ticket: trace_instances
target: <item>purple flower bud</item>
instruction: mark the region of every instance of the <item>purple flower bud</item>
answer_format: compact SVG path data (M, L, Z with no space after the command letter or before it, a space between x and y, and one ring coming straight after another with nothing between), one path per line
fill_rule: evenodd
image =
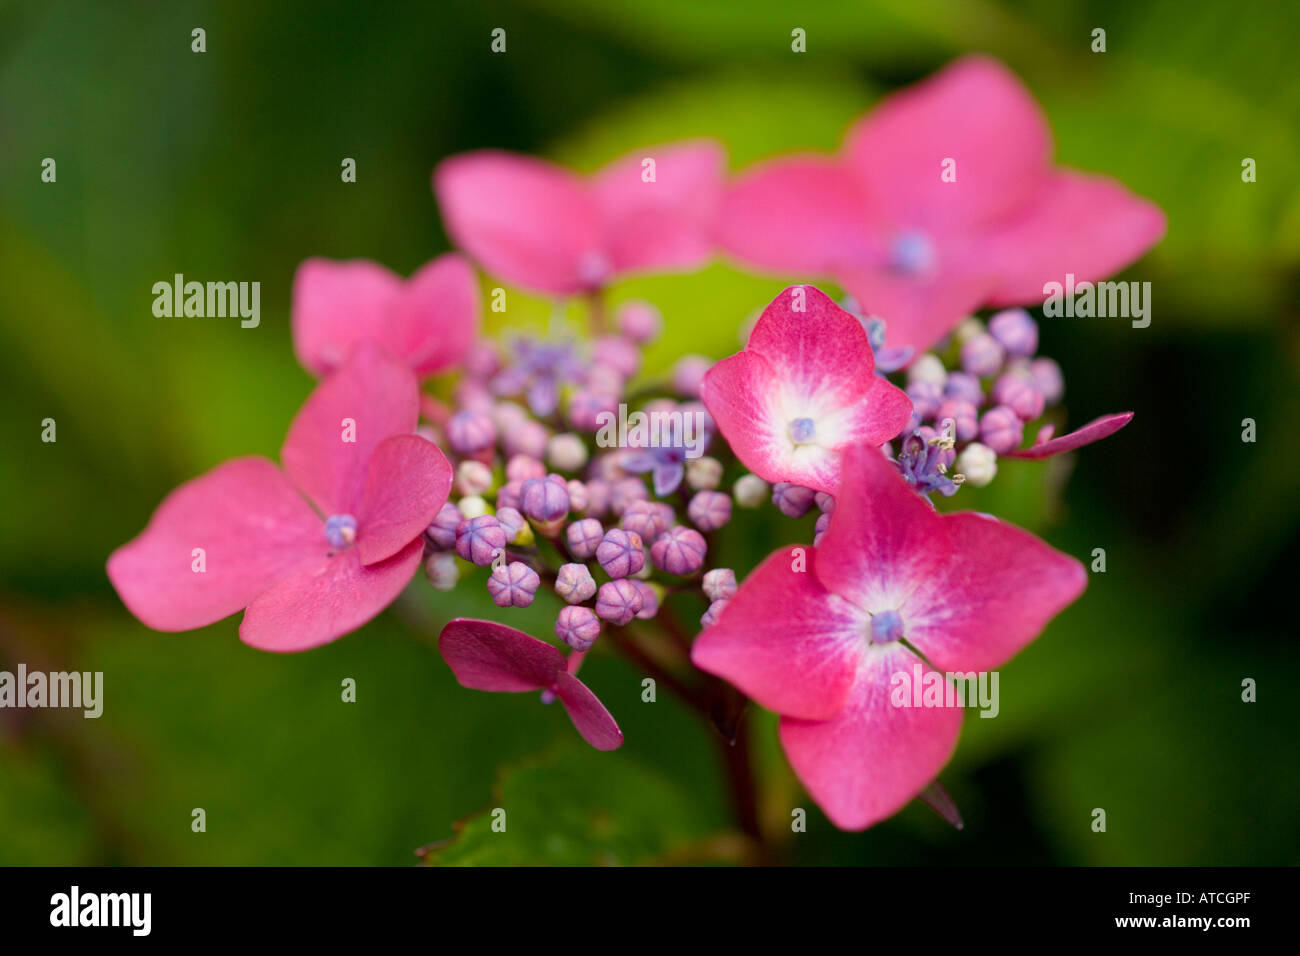
M679 525L670 529L658 537L651 547L651 557L656 566L667 573L683 576L693 574L703 566L707 546L704 537L694 529Z
M545 465L539 460L528 455L516 454L511 457L506 465L505 473L508 482L523 482L533 478L540 478L546 475Z
M720 529L731 520L731 498L724 493L713 491L700 491L693 496L688 505L687 512L692 523L702 531L709 532Z
M454 588L459 578L459 568L455 556L448 551L442 551L430 555L425 561L424 568L427 577L431 585L436 589L442 591L449 591Z
M599 635L601 628L600 620L590 608L578 606L566 606L560 610L555 627L555 633L563 642L578 652L584 652L590 649Z
M657 337L662 329L663 323L661 311L650 303L642 301L630 301L622 304L618 310L617 317L619 328L626 337L637 343L646 343Z
M632 501L648 499L648 491L644 483L640 478L628 477L614 482L610 491L610 509L617 515L621 515Z
M497 491L496 502L498 508L507 507L519 509L521 504L522 481L509 481Z
M1000 455L1010 451L1019 446L1023 436L1023 423L1014 410L1005 406L999 405L984 413L980 420L981 442Z
M526 421L516 427L502 434L502 443L508 455L522 454L540 460L544 457L550 435L546 427L535 421Z
M592 348L592 360L597 367L609 367L625 379L633 377L640 368L641 360L640 353L634 342L620 336L608 335L597 339Z
M992 397L994 402L1011 408L1024 421L1032 421L1042 414L1044 407L1044 398L1030 374L1011 372L999 377L992 391Z
M966 372L978 377L986 377L994 375L1000 368L1005 358L1005 353L1001 344L988 333L980 333L968 339L961 347L961 363Z
M1047 405L1054 405L1060 401L1063 396L1064 388L1063 376L1059 366L1052 358L1041 357L1031 361L1029 369L1031 374Z
M818 518L815 524L813 542L814 547L818 546L822 537L829 527L830 519L830 514L823 513Z
M439 550L446 551L455 547L457 538L457 530L464 518L460 511L454 504L445 503L426 530L426 536L432 546Z
M725 599L720 599L712 602L709 607L701 618L701 626L705 628L713 626L729 602Z
M491 563L496 553L505 548L507 541L506 531L497 518L491 515L482 515L462 522L457 529L455 547L461 558L479 566L485 566Z
M989 332L1003 347L1009 355L1023 357L1031 356L1036 350L1038 345L1038 327L1028 312L1022 308L1014 308L1001 311L992 316L988 324Z
M978 378L965 372L955 371L949 374L944 391L944 399L968 401L978 409L984 402L984 395Z
M700 385L705 375L714 364L713 360L706 357L695 355L688 355L679 360L674 367L672 375L673 388L678 394L690 398L698 398Z
M570 432L554 435L549 441L547 448L547 461L558 470L568 472L576 472L586 464L588 456L587 447L579 436Z
M955 438L959 441L966 442L974 439L979 433L978 411L975 405L966 400L947 400L941 404L934 418L937 427L942 431L945 420L951 419L955 424Z
M608 514L612 492L611 487L608 482L598 478L589 480L585 484L587 495L587 501L584 513L598 518Z
M572 522L566 529L566 539L570 553L575 557L586 561L594 555L604 536L604 530L599 521L593 518L588 518Z
M549 523L563 520L567 516L569 508L569 499L565 483L553 481L548 478L531 478L524 482L521 491L522 512L530 518L541 523Z
M601 566L611 578L622 578L638 573L644 567L645 559L642 540L638 534L618 528L607 531L596 551L596 557Z
M498 433L504 435L521 426L529 420L527 411L517 403L506 401L495 404L491 414Z
M515 507L498 507L495 516L506 532L508 540L513 540L526 524L526 519Z
M602 412L616 413L619 402L617 395L591 389L583 389L576 392L570 399L567 411L567 418L571 426L584 432L596 432L600 428Z
M445 429L447 440L452 449L459 454L470 455L484 451L493 446L496 440L496 430L490 417L481 411L463 410L455 413L446 424Z
M735 595L737 588L737 583L734 570L727 568L714 568L704 574L702 581L703 591L710 601L727 600Z
M569 497L571 510L575 512L584 512L588 509L589 498L586 485L578 480L572 479L565 483Z
M635 616L639 619L652 619L658 612L660 605L660 596L655 587L643 581L628 578L636 588L642 600L642 606Z
M937 383L931 380L921 379L908 384L905 390L908 396L912 400L914 411L921 421L932 419L942 401L942 387Z
M800 518L812 507L816 493L811 489L786 482L777 482L772 489L772 500L780 512L789 518Z
M634 581L619 579L600 586L597 596L596 613L599 617L617 626L627 625L642 609L642 596Z
M637 533L643 541L653 541L668 528L673 516L670 508L666 521L662 510L657 504L644 500L635 500L628 503L623 512L620 524L623 529Z
M566 563L559 568L554 588L557 594L569 604L578 604L591 598L597 592L597 585L587 565L575 563Z
M487 588L495 604L500 607L526 607L530 605L540 584L540 578L536 571L524 563L518 561L493 567L487 582Z
M835 500L833 496L825 492L817 492L814 499L817 506L824 513L829 514L834 511L835 504Z

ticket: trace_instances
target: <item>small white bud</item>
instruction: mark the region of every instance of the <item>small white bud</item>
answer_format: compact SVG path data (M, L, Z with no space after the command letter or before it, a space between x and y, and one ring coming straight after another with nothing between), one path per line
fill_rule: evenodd
M571 433L564 433L553 436L549 441L547 448L547 459L553 469L562 472L576 472L586 464L588 453L586 446L578 435Z
M469 495L460 499L457 506L466 520L481 516L489 513L488 504L484 498L478 495Z
M947 378L947 372L941 360L932 353L924 353L909 367L907 380L909 384L920 382L932 382L941 389L945 386Z
M965 476L967 484L976 487L987 486L997 474L997 455L991 448L978 442L972 442L959 454L955 462L955 470Z
M985 332L985 327L976 317L968 317L961 322L957 327L954 333L955 340L960 344L976 336Z
M711 457L705 456L695 459L689 459L686 463L686 479L688 486L693 490L713 490L717 488L722 478L723 468L720 462Z
M769 496L769 486L764 480L753 474L746 474L736 481L733 492L736 503L743 508L757 508L767 501Z
M491 469L485 463L472 459L468 459L460 462L456 470L455 482L457 492L463 495L478 496L492 488L493 478Z

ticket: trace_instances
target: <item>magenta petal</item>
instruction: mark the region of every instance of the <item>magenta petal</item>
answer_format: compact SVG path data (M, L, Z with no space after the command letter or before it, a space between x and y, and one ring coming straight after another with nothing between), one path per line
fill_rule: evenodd
M703 141L643 149L609 165L594 177L591 185L601 217L609 266L616 271L687 268L699 265L712 256L714 249L714 228L723 193L725 157L722 147L715 142ZM655 180L644 181L644 159L655 160Z
M816 573L823 586L871 612L898 608L913 590L948 560L946 526L930 505L904 479L878 448L860 446L848 449L843 456L841 487L826 531L817 549Z
M388 560L374 565L362 566L357 548L349 548L280 580L254 600L247 610L240 628L240 638L250 646L269 651L286 652L306 650L329 642L362 626L386 607L399 595L418 569L423 552L423 542L417 539Z
M829 718L843 709L866 644L868 615L822 588L811 568L817 555L809 548L797 562L790 548L773 553L746 579L714 625L703 630L692 645L692 662L703 671L723 677L763 706L778 713L813 719ZM792 570L806 565L807 571Z
M402 291L402 280L383 266L363 260L337 262L322 258L311 258L300 265L294 277L291 317L295 352L303 366L318 376L326 375L342 364L358 341L385 341L389 316Z
M1001 457L1028 459L1042 459L1073 450L1108 437L1124 427L1133 417L1133 411L1102 416L1067 434L1054 438L1039 441L1030 447L1006 453Z
M706 374L700 386L700 397L714 421L732 449L745 466L769 482L786 480L792 446L783 432L789 425L783 421L779 402L780 384L770 363L761 355L745 351L717 362Z
M434 174L434 187L448 231L456 243L492 274L532 288L561 295L573 294L588 286L582 271L590 256L603 254L600 221L596 203L585 185L568 171L534 158L488 150L454 156L440 164Z
M613 717L590 689L581 681L566 670L557 676L553 689L582 737L597 750L608 751L617 749L622 745L624 737Z
M328 550L322 522L295 490L281 470L262 457L250 457L231 460L173 490L158 507L143 533L111 554L106 573L128 609L147 626L160 631L180 631L204 626L241 610L271 584L300 567L321 560Z
M349 513L359 505L372 453L385 438L414 432L418 414L418 384L412 371L389 353L368 342L360 343L345 364L316 387L293 421L281 453L285 471L326 516Z
M1040 109L1018 78L999 62L982 56L969 56L956 61L927 80L887 97L852 130L845 145L846 162L857 174L868 204L883 219L902 229L916 228L947 235L990 221L1025 202L1048 172L1051 150L1050 134ZM941 176L944 160L955 160L955 181L945 181Z
M783 388L797 396L816 396L819 404L829 408L840 408L854 402L874 384L874 358L862 324L814 285L798 285L789 287L775 297L760 316L748 340L745 350L760 354L770 363Z
M920 660L899 645L872 651L870 663L862 667L845 708L829 721L811 721L783 716L779 736L793 769L810 794L836 826L846 830L862 830L894 814L924 790L950 758L959 735L962 718L961 707L895 707L891 701L891 677L899 672L912 676Z
M1109 178L1063 170L1049 177L1018 213L993 225L975 240L969 253L971 268L996 274L1001 278L990 300L993 305L1036 304L1045 300L1044 284L1051 282L1065 283L1067 274L1074 274L1075 282L1103 280L1136 260L1163 236L1167 221L1159 208Z
M358 525L357 547L363 564L370 565L388 558L423 533L447 499L452 479L452 469L442 452L431 442L420 436L401 435L389 438L380 443L371 458L364 491L355 515Z
M1082 593L1087 583L1084 567L1077 559L1057 551L1027 531L986 515L964 512L942 518L950 539L946 562L936 572L924 578L901 607L908 639L940 670L953 672L982 671L1000 666L1041 633L1048 622Z
M796 156L762 164L745 171L726 194L719 220L719 242L728 253L748 264L771 272L815 276L835 274L843 268L882 260L884 252L870 230L865 205L853 175L836 159L812 156Z
M463 687L488 691L519 692L549 688L556 684L559 674L566 671L565 656L554 646L515 629L491 621L470 619L454 619L444 627L439 637L439 650Z
M468 261L456 254L447 254L435 258L412 275L395 303L387 338L381 341L414 368L418 377L422 379L459 363L472 347L478 333L481 305L479 283Z

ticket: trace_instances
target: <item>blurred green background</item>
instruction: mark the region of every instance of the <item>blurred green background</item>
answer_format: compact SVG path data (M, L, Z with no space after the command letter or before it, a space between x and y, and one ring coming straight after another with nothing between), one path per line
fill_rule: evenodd
M639 146L706 134L726 142L734 169L788 149L834 150L850 122L882 95L973 49L998 55L1023 77L1050 115L1061 163L1114 175L1167 210L1169 236L1125 277L1154 283L1151 328L1098 320L1046 322L1041 347L1065 367L1070 420L1133 408L1133 425L1069 463L1007 465L990 489L962 491L955 503L1017 519L1080 558L1105 547L1109 570L1001 675L1001 716L967 720L956 758L941 777L967 819L959 833L918 803L866 834L837 833L794 783L775 744L771 715L750 717L762 764L764 811L782 859L805 863L1295 864L1298 860L1294 592L1288 558L1297 528L1297 265L1300 261L1300 73L1293 66L1300 7L1288 2L1196 11L1179 2L778 3L774 2L531 0L514 3L6 3L0 12L0 669L103 670L106 708L98 722L62 711L0 711L0 864L411 864L415 847L453 837L453 823L504 803L513 814L508 834L486 837L481 816L434 856L448 862L689 862L733 859L726 795L709 732L667 697L641 704L640 674L608 654L593 653L582 674L620 720L629 742L614 756L585 752L562 714L527 695L486 695L460 689L435 651L436 632L449 615L488 615L482 590L438 596L418 578L401 602L361 631L310 654L276 657L241 645L235 618L183 636L150 633L124 611L103 574L108 552L137 533L172 487L235 454L276 455L287 424L313 383L293 359L287 317L293 269L307 256L370 257L406 274L448 246L428 184L433 164L450 153L486 145L535 152L588 170ZM669 330L648 361L657 372L686 350L720 356L736 350L738 325L785 284L716 265L697 275L628 282L614 296L647 295L664 308ZM174 275L262 282L262 327L243 331L235 320L155 319L151 285ZM799 530L739 521L728 545L740 571ZM543 323L548 306L512 295L509 324ZM540 604L524 618L541 636L555 608ZM808 833L788 833L794 806L809 808ZM492 28L507 29L508 53L489 53ZM358 182L340 183L341 158L357 159ZM39 441L43 418L58 420L58 443ZM339 702L344 677L358 681L358 703ZM57 184L40 182L42 158L57 159ZM807 30L807 54L790 52L792 28ZM1107 53L1089 52L1093 28L1107 29ZM207 30L207 53L190 52L192 28ZM1258 443L1240 441L1244 417L1258 421ZM1245 677L1258 681L1258 703L1240 702ZM1258 182L1241 182L1242 158L1257 160ZM190 831L194 807L206 809L207 833ZM1106 833L1090 829L1096 807L1107 811Z

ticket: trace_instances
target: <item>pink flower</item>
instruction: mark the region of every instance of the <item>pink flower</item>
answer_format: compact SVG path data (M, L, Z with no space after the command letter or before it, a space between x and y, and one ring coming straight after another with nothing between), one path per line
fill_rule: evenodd
M334 261L317 257L301 263L295 275L291 319L295 351L302 365L317 376L326 375L344 362L353 347L362 340L379 344L407 363L421 379L459 363L469 351L477 336L480 313L480 292L473 270L462 256L449 254L434 259L405 280L380 265L366 260Z
M438 448L415 433L419 387L410 369L375 346L362 345L342 368L319 384L295 418L282 449L283 470L261 456L233 459L176 489L161 503L144 531L109 557L108 575L127 608L147 626L164 632L199 628L246 608L239 635L249 645L270 651L297 651L323 644L363 625L393 600L416 573L423 551L422 534L447 499L452 469Z
M842 829L861 830L893 814L930 784L955 747L962 716L957 707L904 707L891 700L893 674L930 671L965 673L998 667L1036 637L1052 617L1079 596L1086 584L1083 566L1024 531L980 513L938 514L910 488L877 449L863 446L845 453L843 487L821 546L806 554L806 572L787 549L774 553L750 575L713 624L696 639L691 656L696 665L731 682L762 705L781 715L780 739L796 773L833 822Z
M834 494L839 480L840 450L853 444L879 445L897 436L912 414L912 403L901 390L874 374L874 357L861 323L814 286L792 286L776 297L759 318L743 351L719 362L708 372L701 386L701 399L739 459L752 471L769 482L786 482Z
M1122 428L1133 418L1133 411L1102 416L1065 435L1053 439L1054 427L1050 425L1042 427L1033 445L1026 448L1004 452L1003 457L1031 459L1042 459L1079 448L1108 437Z
M477 690L511 692L544 691L558 698L583 738L597 750L613 750L622 745L623 736L612 716L590 689L573 674L583 655L574 653L568 659L555 647L515 629L491 621L455 618L444 627L439 637L440 652L462 686Z
M706 140L642 150L617 161L587 179L542 160L498 151L478 151L447 159L434 172L434 187L450 236L491 274L542 292L565 296L600 288L624 273L688 269L701 265L714 253L713 227L722 195L725 157L720 145ZM654 179L650 181L646 160L653 160Z
M840 156L803 155L773 160L746 172L727 195L720 218L720 243L739 260L775 273L833 277L871 313L886 319L888 345L926 350L976 307L1042 303L1045 282L1064 282L1067 273L1090 280L1100 279L1135 260L1164 234L1165 220L1159 209L1110 179L1053 167L1050 130L1028 91L1004 66L983 56L962 58L921 84L890 96L851 129Z

